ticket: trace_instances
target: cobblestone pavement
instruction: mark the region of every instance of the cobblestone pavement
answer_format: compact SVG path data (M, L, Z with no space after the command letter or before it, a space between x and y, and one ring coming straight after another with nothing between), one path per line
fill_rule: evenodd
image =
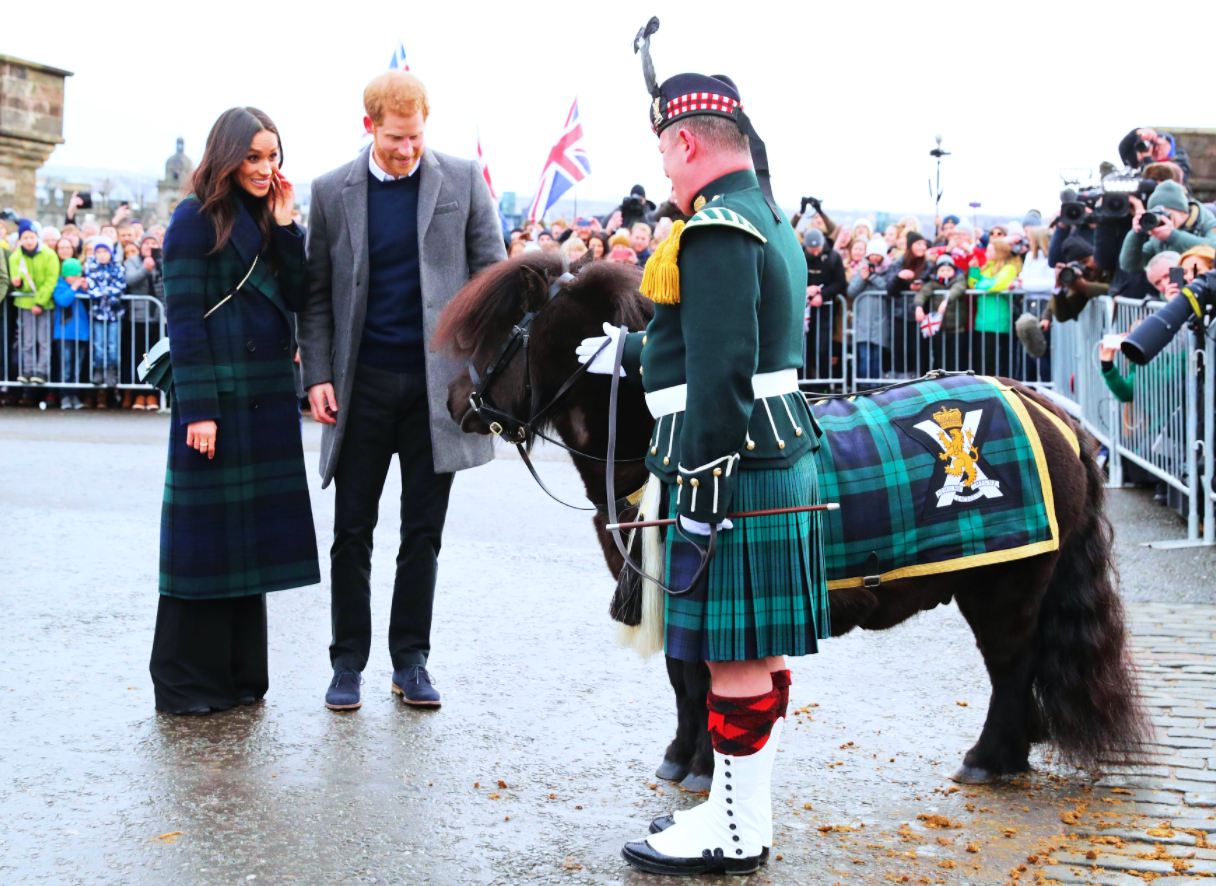
M264 704L188 721L154 714L147 670L154 612L158 522L166 433L164 417L0 411L0 415L0 511L7 521L0 545L6 627L0 667L0 875L11 884L486 884L672 884L626 869L617 853L656 813L700 802L652 776L674 727L674 706L660 660L644 661L614 645L606 612L612 585L585 516L566 513L538 491L518 462L505 458L457 478L442 557L432 664L446 701L440 712L407 711L390 696L384 639L400 486L391 471L382 504L373 572L375 640L361 712L335 716L320 705L327 679L328 584L269 596L271 690ZM939 608L885 633L856 633L824 645L822 654L794 662L793 711L774 775L776 840L770 865L738 884L919 884L1142 883L1159 873L1170 886L1199 882L1216 864L1205 838L1216 831L1216 624L1207 607L1179 601L1212 597L1213 551L1149 551L1134 542L1184 534L1145 494L1121 491L1111 496L1126 592L1129 604L1137 654L1158 728L1161 758L1141 771L1108 773L1098 784L1037 754L1034 773L1004 785L959 787L947 779L980 731L990 690L972 635L954 606ZM580 490L569 465L547 460L540 469L555 491L574 500ZM333 497L313 483L319 549L329 549ZM318 429L305 422L306 459L315 471Z

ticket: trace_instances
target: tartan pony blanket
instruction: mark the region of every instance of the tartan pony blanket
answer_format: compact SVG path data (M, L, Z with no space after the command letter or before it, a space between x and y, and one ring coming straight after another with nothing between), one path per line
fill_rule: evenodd
M1059 549L1059 537L1050 479L1041 442L1028 410L1042 408L992 377L962 375L920 380L912 384L838 399L807 399L825 435L819 455L821 500L841 505L823 516L823 542L829 588L861 586L876 576L885 581L1005 562Z

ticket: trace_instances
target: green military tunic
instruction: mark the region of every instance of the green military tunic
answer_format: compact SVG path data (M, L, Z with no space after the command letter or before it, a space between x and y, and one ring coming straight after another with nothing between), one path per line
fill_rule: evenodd
M666 247L678 250L678 288L663 284L664 246L651 258L643 288L656 302L655 314L646 331L628 336L623 357L627 381L644 387L656 421L646 461L650 470L672 489L670 512L704 523L718 523L730 512L818 504L814 451L819 447L819 431L797 387L796 374L802 363L802 336L805 294L805 261L795 233L785 218L775 219L751 169L729 173L706 185L694 204L698 211ZM818 519L807 513L742 520L721 534L706 589L667 600L667 654L689 660L741 660L815 652L815 640L827 636L827 611ZM668 584L674 588L686 585L700 559L695 547L675 532L668 534Z

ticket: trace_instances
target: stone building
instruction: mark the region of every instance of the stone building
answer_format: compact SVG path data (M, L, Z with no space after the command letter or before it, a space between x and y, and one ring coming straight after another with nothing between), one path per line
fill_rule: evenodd
M63 143L64 80L73 73L0 53L0 207L12 207L19 216L33 216L36 210L36 171L46 162L56 145Z
M184 153L184 138L178 137L176 144L176 152L165 162L165 179L158 181L157 216L166 224L177 204L183 195L182 191L194 169L194 162Z

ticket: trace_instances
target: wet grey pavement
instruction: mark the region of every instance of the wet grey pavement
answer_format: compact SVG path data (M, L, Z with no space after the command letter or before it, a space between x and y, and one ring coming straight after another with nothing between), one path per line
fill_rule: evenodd
M700 800L652 777L674 729L674 705L660 657L646 661L615 645L607 608L612 586L586 516L563 510L534 486L520 462L505 458L456 478L442 556L431 664L445 703L434 713L408 710L391 696L385 636L400 484L392 474L383 500L373 575L375 640L360 712L337 715L320 704L328 678L328 585L272 594L269 603L271 689L263 704L199 720L156 715L147 670L156 603L157 541L168 420L161 416L0 410L0 563L6 621L0 666L0 876L12 884L624 883L650 886L663 880L630 871L617 855L622 842L642 836L650 817ZM1138 647L1168 761L1140 772L1112 773L1098 787L1037 757L1035 775L1003 786L959 789L947 778L980 731L989 685L971 635L954 606L937 609L882 635L858 633L826 644L822 654L793 662L792 717L774 775L776 845L770 865L738 883L818 884L1070 882L1145 883L1137 871L1176 874L1166 884L1198 883L1205 866L1160 854L1207 853L1202 821L1216 826L1200 786L1216 781L1216 696L1216 623L1209 623L1216 565L1212 550L1154 551L1133 542L1183 536L1184 528L1138 491L1113 494L1126 592L1131 603ZM570 466L554 459L539 466L553 489L578 501L580 488ZM329 549L333 498L313 482L319 549ZM305 422L306 456L314 472L319 429ZM1174 810L1188 832L1160 827Z

